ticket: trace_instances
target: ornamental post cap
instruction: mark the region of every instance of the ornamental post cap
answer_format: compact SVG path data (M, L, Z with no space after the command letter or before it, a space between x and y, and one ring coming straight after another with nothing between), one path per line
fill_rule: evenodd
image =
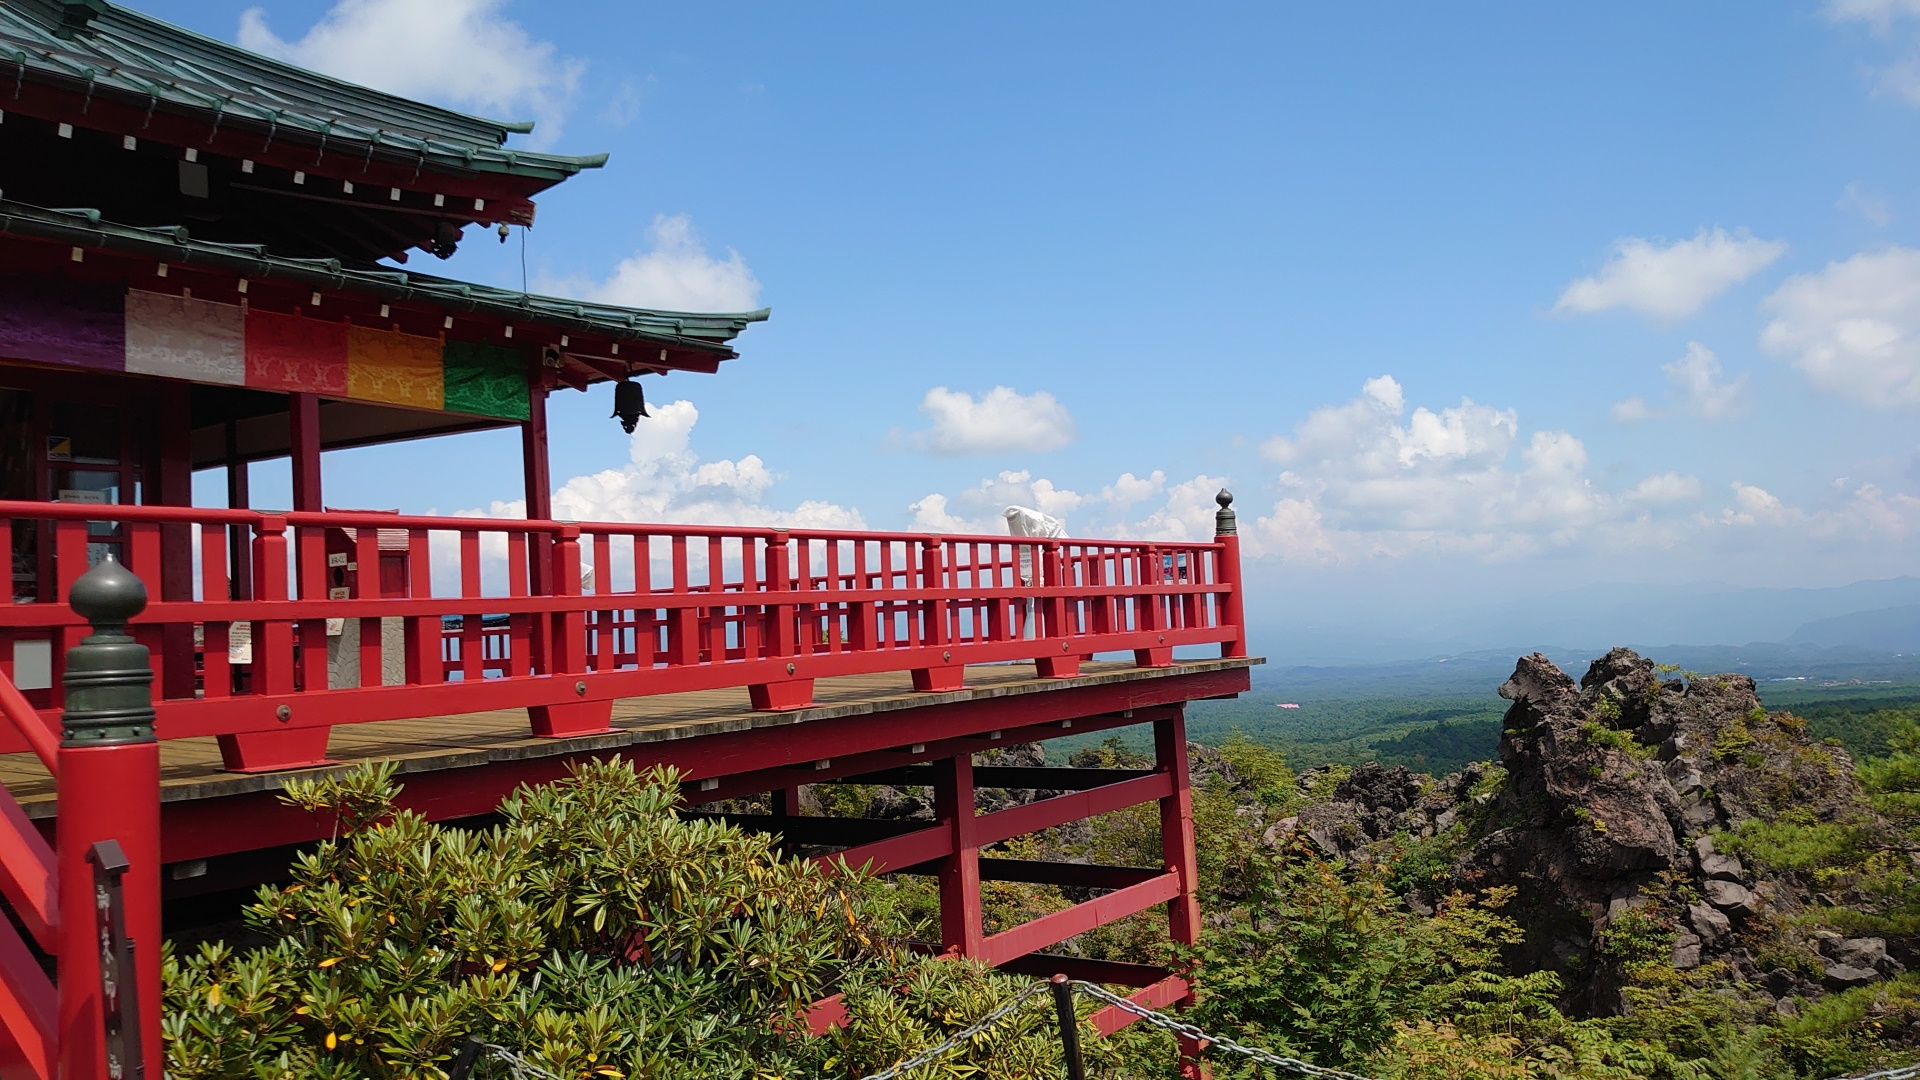
M1237 516L1231 507L1233 500L1232 492L1223 487L1214 498L1220 508L1216 514L1216 536L1237 535Z
M117 561L113 554L107 554L103 560L78 578L69 589L68 603L76 613L85 618L96 628L119 627L144 610L148 601L147 589L141 580Z
M66 651L63 679L64 693L62 748L106 747L154 741L154 713L151 694L152 671L149 650L125 632L125 623L147 607L147 591L140 579L110 556L81 575L68 590L68 605L92 624L94 632Z

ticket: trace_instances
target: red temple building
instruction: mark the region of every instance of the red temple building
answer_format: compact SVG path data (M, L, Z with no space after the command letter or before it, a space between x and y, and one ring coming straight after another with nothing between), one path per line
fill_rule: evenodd
M164 908L273 879L317 826L274 794L290 771L374 758L399 761L407 805L439 821L485 816L516 785L562 777L571 763L611 754L681 769L691 805L772 792L773 815L735 819L883 871L939 876L944 948L1012 969L1137 987L1136 1001L1158 1007L1184 1000L1188 984L1165 969L1052 956L1047 950L1090 928L1157 907L1179 942L1198 932L1183 705L1247 689L1237 542L1225 492L1215 539L1199 544L551 521L546 400L555 393L617 394L630 413L638 385L673 372L717 373L743 330L768 312L687 315L536 296L419 273L420 262L533 220L538 193L605 160L508 149L530 127L478 119L299 70L98 0L0 0L0 547L11 553L10 600L0 613L0 866L0 1077L104 1077L128 1046L160 1077L158 958ZM527 520L465 519L329 510L320 480L322 451L500 427L521 432ZM144 584L147 601L126 629L151 655L152 724L69 706L98 672L68 666L100 604L77 603L73 584L109 557ZM1150 801L1160 804L1165 866L1049 865L980 855L984 847L1038 830ZM973 766L976 751L1134 725L1152 726L1157 763L1142 771ZM932 786L937 821L885 822L798 815L799 786L846 778ZM1096 898L1018 927L984 927L979 883L994 879L1091 887ZM104 993L95 881L118 881L134 977ZM288 459L293 507L251 508L247 464ZM986 815L975 811L974 785L1071 792ZM193 506L193 473L224 470L227 506ZM1109 1009L1103 1031L1131 1019ZM1175 659L1201 645L1215 658Z

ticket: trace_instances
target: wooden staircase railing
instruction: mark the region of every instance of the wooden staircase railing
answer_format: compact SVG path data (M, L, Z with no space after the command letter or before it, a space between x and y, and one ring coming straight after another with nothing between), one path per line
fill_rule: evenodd
M59 739L10 679L0 672L0 726L29 746L59 781L59 804L51 846L6 788L0 786L0 888L14 919L0 919L0 1080L118 1080L160 1077L159 785L149 651L125 630L147 603L142 581L109 557L72 582L65 599L73 612L91 624L91 635L75 638L63 654L64 708ZM56 977L49 978L42 956L52 958Z
M53 1076L57 1004L55 986L21 932L10 921L0 920L0 1080L22 1077L49 1080ZM57 955L57 870L54 851L6 789L0 785L0 889L25 933L47 955ZM39 717L9 679L0 674L0 714L57 777L56 741Z

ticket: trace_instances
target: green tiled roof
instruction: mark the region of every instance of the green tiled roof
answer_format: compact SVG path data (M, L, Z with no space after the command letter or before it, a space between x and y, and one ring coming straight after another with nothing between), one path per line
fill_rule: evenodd
M0 233L143 257L184 267L218 268L252 279L293 281L309 288L353 292L392 301L427 303L450 312L469 312L553 326L559 329L696 350L725 357L736 355L729 344L747 325L767 319L770 310L724 314L680 313L631 308L536 295L377 266L352 266L333 260L291 258L273 255L260 245L227 244L193 240L185 227L135 227L104 221L97 210L48 209L0 199Z
M575 157L505 149L507 136L531 132L532 124L490 120L420 103L308 71L172 25L103 0L5 0L0 3L0 83L28 79L82 88L89 95L113 95L149 106L199 111L233 122L336 143L358 143L443 168L509 173L556 181L605 163L606 155Z

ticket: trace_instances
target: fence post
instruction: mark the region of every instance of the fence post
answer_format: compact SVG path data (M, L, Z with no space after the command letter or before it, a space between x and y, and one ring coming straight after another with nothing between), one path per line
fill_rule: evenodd
M1231 641L1222 643L1222 657L1243 657L1247 656L1246 629L1244 622L1244 603L1236 513L1232 510L1233 494L1223 487L1214 498L1220 508L1216 514L1216 540L1222 547L1215 573L1217 582L1228 587L1228 591L1220 595L1216 609L1218 624L1235 626L1236 637Z
M1055 974L1050 982L1060 1028L1063 1054L1068 1080L1087 1080L1073 1001L1073 988L1066 974Z
M582 677L587 669L585 612L571 609L537 616L536 623L547 628L547 673L563 684L570 680L577 700L528 707L531 730L536 737L559 738L611 731L612 698L594 700L588 697L589 685ZM583 596L578 524L565 523L550 548L552 588L548 595L559 597Z
M94 867L87 855L101 841L116 841L128 867L122 880L125 926L140 1010L138 1042L147 1079L161 1077L160 996L160 818L158 754L152 699L150 652L125 632L125 623L145 609L148 593L139 579L109 556L71 585L67 603L92 625L93 633L66 652L64 677L65 703L59 759L59 802L56 830L60 922L57 955L60 1076L82 1080L109 1075ZM120 1076L138 1076L136 1069L124 1068Z

